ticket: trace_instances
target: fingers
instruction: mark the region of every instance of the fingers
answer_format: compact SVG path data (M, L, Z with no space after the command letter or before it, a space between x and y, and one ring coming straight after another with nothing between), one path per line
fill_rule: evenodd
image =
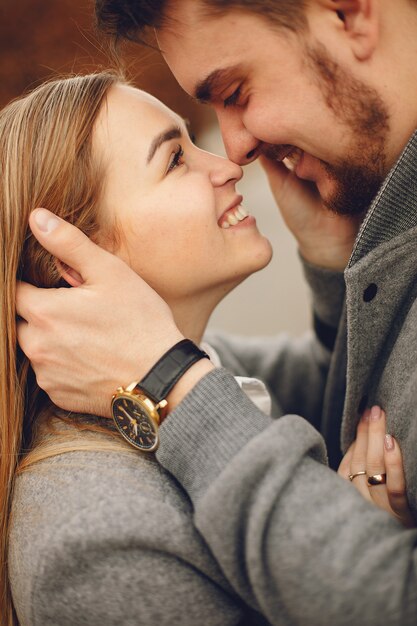
M264 156L260 156L259 161L267 176L270 188L277 202L283 199L283 190L284 190L289 177L291 175L291 171L286 167L284 163L278 161L274 161Z
M16 292L16 311L19 316L25 320L29 321L30 317L30 312L33 308L33 304L37 302L38 298L39 290L35 287L27 283L22 282L18 282Z
M56 259L56 266L62 278L72 287L78 287L83 284L83 280L80 274L60 261L61 260Z
M28 324L25 320L20 320L16 325L17 339L20 346L25 353L25 349L24 346L26 345L26 341Z
M22 351L31 362L33 369L35 369L39 361L42 357L42 342L39 341L38 334L34 334L28 323L21 319L16 325L17 341Z
M353 486L361 493L363 497L369 501L372 501L367 482L367 477L364 473L367 467L368 439L369 419L370 411L366 409L358 425L357 431L357 435L351 461L351 469L350 474Z
M385 484L370 485L368 481L369 477L386 474L386 470L384 456L384 443L386 431L386 416L379 406L373 406L370 412L369 418L368 441L368 447L366 460L367 480L368 489L372 500L374 504L383 509L390 511L387 488Z
M341 462L337 473L342 477L348 481L351 471L351 461L355 445L355 442L353 442L346 453Z
M282 182L286 177L290 171L283 162L279 161L273 160L263 155L262 154L259 158L260 163L271 182Z
M406 492L406 485L400 448L391 435L386 435L386 414L377 405L366 411L359 422L356 439L349 450L341 466L342 470L346 474L346 465L350 457L350 472L348 478L352 479L352 484L362 495L366 499L395 517L406 527L415 527L415 521L409 508ZM386 475L386 483L372 485L368 483L368 478L377 475Z
M369 430L368 447L366 465L368 476L371 476L385 473L384 448L384 442L386 431L386 418L385 413L379 406L373 406L370 412L369 419Z
M111 255L95 244L77 228L45 209L39 207L30 214L29 224L32 232L42 246L61 261L78 272L85 282L99 275L103 270L103 265Z
M406 487L402 456L399 445L391 435L385 435L384 458L387 476L387 481L386 485L389 503L393 512L397 515L401 522L407 527L415 527L415 522L410 512L406 491Z
M17 282L16 293L16 312L19 317L30 323L34 323L37 327L44 325L50 315L50 306L54 303L55 297L59 290L55 289L44 289L38 288L30 284L23 282Z

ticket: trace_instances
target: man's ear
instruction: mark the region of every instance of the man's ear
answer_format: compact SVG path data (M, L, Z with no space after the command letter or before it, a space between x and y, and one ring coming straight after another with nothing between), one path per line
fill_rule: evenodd
M379 37L379 4L378 0L333 0L334 7L345 26L345 30L351 41L352 50L356 58L361 61L368 60L372 55L377 45Z
M81 276L77 271L63 263L59 259L55 259L56 268L60 276L72 287L78 287L82 285L84 281Z

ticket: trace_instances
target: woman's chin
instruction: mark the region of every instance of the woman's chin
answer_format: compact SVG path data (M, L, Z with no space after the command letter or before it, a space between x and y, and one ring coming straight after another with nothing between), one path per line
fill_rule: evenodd
M223 264L211 272L209 267L199 281L195 274L187 281L185 272L178 272L183 278L183 282L179 283L173 276L163 284L159 281L152 282L147 276L147 281L173 310L182 310L194 306L193 302L198 302L198 309L203 315L203 310L212 310L233 290L253 274L265 268L271 261L273 254L271 243L264 237L255 245L240 250L238 259L236 252Z
M251 256L247 259L246 263L242 263L240 270L233 278L229 285L233 283L233 286L228 289L230 291L254 274L262 270L269 265L273 256L273 250L271 244L268 239L264 238L263 245L256 251L252 251Z
M272 259L273 255L273 249L271 244L269 240L264 236L263 238L262 246L259 247L259 251L253 255L251 260L253 265L252 274L261 270L268 266Z
M242 263L239 283L268 266L272 259L273 255L273 250L270 242L267 238L263 237L262 245L258 245L256 249L252 248L247 250L249 256Z

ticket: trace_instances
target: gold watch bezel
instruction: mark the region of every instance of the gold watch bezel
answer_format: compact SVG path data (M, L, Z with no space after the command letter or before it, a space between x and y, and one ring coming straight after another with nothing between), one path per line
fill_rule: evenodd
M112 396L111 409L113 421L118 431L131 446L143 452L155 452L159 445L159 426L161 422L161 414L167 406L166 400L163 400L157 404L145 395L141 390L135 389L137 382L133 382L127 388L119 387L114 395ZM124 432L115 415L114 405L116 400L120 400L121 398L125 398L138 404L146 414L152 422L155 433L155 443L150 447L143 447L138 443L126 432Z

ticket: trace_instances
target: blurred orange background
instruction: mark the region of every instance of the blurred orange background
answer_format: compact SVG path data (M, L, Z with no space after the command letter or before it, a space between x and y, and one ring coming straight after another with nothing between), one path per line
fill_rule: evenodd
M106 40L94 27L94 0L0 0L0 107L26 90L53 76L71 73L94 71L99 67L108 67L112 62L106 48ZM193 123L198 131L201 126L214 120L209 110L197 107L179 87L157 52L134 44L123 45L123 58L129 77L133 79L136 85L152 93Z

